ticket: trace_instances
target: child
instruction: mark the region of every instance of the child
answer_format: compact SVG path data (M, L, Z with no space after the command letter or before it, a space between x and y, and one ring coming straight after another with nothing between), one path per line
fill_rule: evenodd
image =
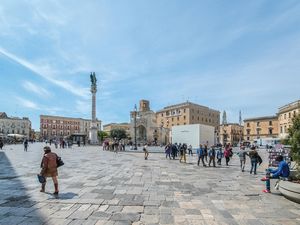
M145 160L149 159L148 158L149 153L147 149L148 146L146 144L143 148L143 149L145 156Z
M221 165L221 161L223 157L222 147L221 149L220 147L217 151L217 164L220 165Z

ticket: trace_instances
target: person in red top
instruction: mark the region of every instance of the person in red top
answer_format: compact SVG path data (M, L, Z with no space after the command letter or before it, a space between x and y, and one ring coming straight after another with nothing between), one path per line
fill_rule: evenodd
M45 177L45 181L47 177L51 177L53 181L55 189L55 191L53 194L57 195L59 191L58 188L58 182L57 178L58 174L57 169L57 161L58 155L52 152L51 153L51 149L49 146L45 146L44 149L44 155L41 164L41 170L40 175ZM42 182L41 192L45 192L46 180L43 184Z
M232 157L232 149L229 144L227 144L224 151L224 156L226 160L226 165L227 167L230 160L230 157Z

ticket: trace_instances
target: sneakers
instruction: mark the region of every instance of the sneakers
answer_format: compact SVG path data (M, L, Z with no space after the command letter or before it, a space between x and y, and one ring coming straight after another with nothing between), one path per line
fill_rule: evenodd
M271 191L267 189L263 190L264 193L271 193Z
M262 180L260 181L266 181L270 179L266 177L264 177L260 179Z

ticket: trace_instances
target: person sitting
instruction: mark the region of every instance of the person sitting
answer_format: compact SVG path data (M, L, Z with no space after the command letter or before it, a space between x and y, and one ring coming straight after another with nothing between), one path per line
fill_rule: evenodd
M279 162L278 168L276 169L272 169L270 168L266 170L267 174L266 173L266 177L262 178L261 180L266 182L266 189L262 191L269 194L271 192L270 187L270 179L277 179L281 178L286 179L288 178L290 174L290 170L288 165L286 161L285 162L282 155L280 155L276 157L276 161Z

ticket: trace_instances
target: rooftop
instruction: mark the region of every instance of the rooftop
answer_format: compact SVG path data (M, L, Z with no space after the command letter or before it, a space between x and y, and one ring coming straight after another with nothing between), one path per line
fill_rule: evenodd
M277 119L279 118L275 115L273 116L266 116L258 117L248 118L244 119L244 123L245 121L249 121L264 120L272 120Z

